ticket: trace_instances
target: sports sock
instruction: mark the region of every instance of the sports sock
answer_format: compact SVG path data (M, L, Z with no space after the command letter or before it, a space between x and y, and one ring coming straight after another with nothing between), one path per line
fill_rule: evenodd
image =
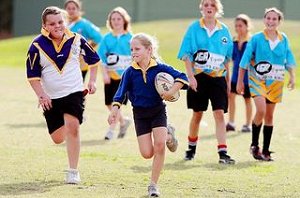
M271 140L273 130L273 126L268 126L264 125L263 130L263 135L264 139L263 140L263 153L267 153L269 152L269 148Z
M188 149L192 151L194 153L196 153L196 149L198 138L198 136L194 137L192 137L188 136Z
M262 124L257 125L253 123L252 124L252 141L251 146L258 146L259 144L259 137Z
M218 150L219 156L226 155L227 153L227 145L225 144L220 144L217 146Z

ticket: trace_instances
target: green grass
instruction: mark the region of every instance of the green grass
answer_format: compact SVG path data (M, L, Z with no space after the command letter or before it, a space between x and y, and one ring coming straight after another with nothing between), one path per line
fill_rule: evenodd
M1 103L0 136L0 197L114 197L146 197L146 188L150 177L151 160L145 160L140 156L133 126L130 126L128 134L123 140L113 140L107 143L103 140L107 127L107 117L108 113L104 104L102 79L98 80L98 92L88 98L86 111L87 121L81 126L81 134L82 144L80 166L82 184L77 186L63 184L64 171L67 167L67 161L65 145L54 145L48 136L46 126L40 109L37 108L37 99L26 81L23 69L19 68L0 68L0 84L3 85ZM159 182L163 197L300 197L300 159L297 154L300 146L300 125L296 124L300 115L298 105L300 94L298 90L291 92L285 91L284 103L277 106L275 117L275 126L271 149L277 152L273 155L275 161L270 163L259 162L252 159L248 152L251 137L250 134L234 133L228 133L228 142L230 154L237 160L237 164L233 166L217 165L216 141L214 134L214 123L210 109L205 115L204 120L208 123L208 127L201 127L197 154L195 160L190 162L182 161L187 144L186 139L191 112L185 108L185 92L181 93L181 97L177 103L168 103L168 113L170 121L175 125L180 144L177 153L167 152L165 167ZM242 126L244 119L238 119L244 112L244 108L239 108L237 112L237 122L238 127ZM131 115L131 107L124 107L125 114ZM242 98L238 98L238 105L243 107Z
M1 41L0 67L1 101L0 140L0 197L104 197L145 197L151 169L151 160L145 160L140 156L133 126L129 128L128 135L122 140L103 141L107 126L107 119L108 113L104 105L103 86L101 76L99 73L97 94L88 96L86 113L87 121L81 127L82 150L79 168L81 172L82 182L79 186L65 185L63 182L67 161L65 145L54 145L48 135L44 119L41 110L37 108L37 100L26 79L23 65L27 48L32 37ZM237 164L233 166L223 166L217 164L216 141L214 134L214 122L210 108L203 118L208 123L208 127L201 127L196 159L190 162L182 161L186 147L188 128L191 112L186 109L185 92L181 92L181 97L177 103L168 103L168 115L171 123L175 125L179 141L178 151L174 154L167 151L165 166L159 184L161 189L162 197L261 197L300 197L300 161L298 149L300 145L300 126L297 122L300 116L298 104L300 95L299 89L292 92L285 90L283 102L277 106L275 114L275 127L271 147L277 153L273 154L275 161L270 163L259 162L252 159L248 152L251 134L229 133L228 137L229 153L237 160ZM167 62L177 65L183 65L175 58L182 35L189 21L166 21L133 25L135 30L149 32L157 36L161 43L161 54ZM238 98L237 123L238 127L242 127L244 111L242 98ZM295 23L286 21L285 25L291 29L290 36L295 48L298 34ZM17 50L19 55L8 57L7 41L11 44L12 51ZM131 116L131 107L123 107L124 114ZM156 32L159 24L165 27L164 31ZM8 60L4 64L3 56ZM15 42L19 44L12 47ZM15 63L10 59L15 59Z

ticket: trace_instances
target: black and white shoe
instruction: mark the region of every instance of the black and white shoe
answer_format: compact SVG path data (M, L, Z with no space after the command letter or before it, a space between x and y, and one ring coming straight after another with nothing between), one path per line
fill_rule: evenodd
M235 164L235 160L230 157L230 156L225 153L223 154L219 154L219 164Z
M192 149L188 149L186 152L186 154L184 160L189 161L189 160L193 160L195 155L195 153Z

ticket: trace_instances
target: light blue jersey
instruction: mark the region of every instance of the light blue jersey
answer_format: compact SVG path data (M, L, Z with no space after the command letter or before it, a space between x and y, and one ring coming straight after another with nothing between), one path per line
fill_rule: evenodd
M208 31L204 24L204 19L202 18L193 22L189 27L184 37L178 54L178 58L182 60L189 59L193 64L193 71L195 75L203 72L208 75L212 77L218 77L225 76L226 74L225 64L231 59L232 55L233 43L231 35L226 25L217 20L215 29L211 31Z
M88 20L84 18L80 18L80 19L76 21L71 23L68 25L69 29L73 32L78 33L84 37L87 41L92 41L96 44L99 45L102 39L102 38L99 27L95 26L93 23Z
M132 36L130 32L117 36L111 32L109 33L108 33L104 36L99 49L98 50L98 54L100 55L102 62L103 66L107 69L109 74L112 79L117 80L121 79L122 75L127 68L131 65L132 61L131 54L130 43Z
M292 67L296 66L295 60L290 48L289 43L287 36L283 33L278 33L278 39L272 50L271 48L270 41L268 37L266 32L259 32L253 36L247 46L241 61L240 63L240 67L249 71L249 81L250 91L252 96L263 96L272 102L276 103L281 102L282 96L282 92L284 81L285 70ZM254 63L249 62L253 59Z

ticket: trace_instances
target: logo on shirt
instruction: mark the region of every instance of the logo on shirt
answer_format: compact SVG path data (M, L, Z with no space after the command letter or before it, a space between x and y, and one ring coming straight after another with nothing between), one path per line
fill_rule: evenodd
M221 41L223 45L224 44L227 44L228 42L228 41L227 37L222 37Z
M118 63L119 59L119 56L118 55L113 53L109 53L107 56L107 65L116 65L114 64Z
M272 68L272 64L266 61L262 61L258 63L254 66L255 71L259 74L262 75L263 75L271 72Z
M193 56L194 62L198 63L199 64L206 64L210 57L210 53L206 50L198 50Z

